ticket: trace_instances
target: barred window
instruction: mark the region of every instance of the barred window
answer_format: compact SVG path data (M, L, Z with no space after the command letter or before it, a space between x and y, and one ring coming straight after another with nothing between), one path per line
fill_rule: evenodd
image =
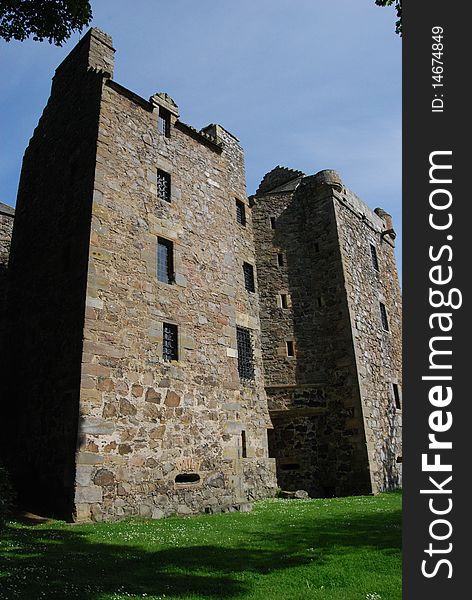
M372 265L376 271L380 271L379 266L378 257L375 245L371 244L370 243L370 248Z
M245 227L246 225L246 218L245 207L244 203L238 200L236 200L236 219L239 224Z
M250 380L254 379L254 360L251 334L250 330L240 327L236 327L237 339L238 361L238 367L239 377L244 380Z
M401 410L401 403L400 396L399 387L397 384L393 383L392 385L393 389L393 394L395 406L397 410Z
M157 126L158 124L158 132L166 137L170 137L170 113L164 109L159 108L158 120Z
M171 179L169 174L163 171L158 169L157 172L157 197L170 203L171 199Z
M255 288L254 269L252 265L248 263L244 262L243 265L244 281L246 290L251 292L255 292Z
M387 313L385 305L381 302L379 303L382 326L385 331L389 331L389 326L388 322Z
M158 238L157 255L157 276L159 281L170 284L174 281L174 268L173 243L170 241L162 238Z
M178 360L178 329L176 325L167 323L163 323L163 359L166 361Z

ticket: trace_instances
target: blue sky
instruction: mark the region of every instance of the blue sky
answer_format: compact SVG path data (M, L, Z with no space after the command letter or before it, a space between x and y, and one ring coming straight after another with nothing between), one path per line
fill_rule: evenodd
M94 15L92 24L112 35L115 49L115 80L146 98L158 91L166 91L179 105L182 120L198 128L213 122L220 123L239 138L246 152L247 186L249 194L254 193L264 174L278 164L301 170L310 175L328 167L337 170L347 186L372 207L381 206L393 215L398 234L397 253L400 259L401 231L401 39L394 33L395 16L393 8L380 8L369 0L136 0L92 0ZM2 83L0 102L0 201L14 206L23 153L49 95L51 78L57 65L80 38L76 33L62 48L36 42L0 42L0 79Z

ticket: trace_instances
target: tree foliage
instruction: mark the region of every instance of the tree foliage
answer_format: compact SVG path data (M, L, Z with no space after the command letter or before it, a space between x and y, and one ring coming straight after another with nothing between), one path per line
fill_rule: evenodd
M51 43L60 46L69 38L74 31L80 31L92 20L92 12L89 0L0 0L0 37L8 41L12 39L22 41L31 36L37 41L42 41L46 39Z
M402 35L402 0L375 0L375 3L379 6L392 6L394 3L397 15L396 30L396 34Z

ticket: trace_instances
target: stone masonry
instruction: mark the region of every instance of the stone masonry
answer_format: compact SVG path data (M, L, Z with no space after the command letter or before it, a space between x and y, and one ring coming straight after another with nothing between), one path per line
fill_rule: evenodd
M14 209L6 204L0 202L0 296L3 307L3 299L5 295L6 275L7 271L11 240L14 218Z
M6 295L7 273L10 248L14 218L14 209L8 205L0 202L0 341L2 337L4 325L4 306Z
M244 155L238 140L217 123L198 130L181 121L177 104L162 91L146 100L113 80L114 49L109 35L92 28L56 70L49 100L24 156L8 270L3 381L7 387L3 408L5 431L0 447L24 507L79 521L113 520L130 516L157 517L247 509L249 501L274 495L277 485L289 490L306 489L314 497L379 491L399 485L401 411L392 394L401 389L400 328L400 296L393 252L394 234L388 214L371 211L328 170L311 177L280 167L265 176L255 196L246 197ZM6 264L8 240L11 215L1 213L2 264ZM389 332L382 329L379 301L387 312ZM370 242L375 246L380 270L373 269Z
M375 492L399 487L401 478L401 300L394 255L394 233L389 215L379 209L374 212L344 186L335 171L323 171L308 178L301 172L279 167L265 176L256 194L252 198L261 312L262 337L266 390L274 429L270 439L270 453L276 458L279 485L286 489L305 488L313 495L338 495ZM380 303L385 307L388 331L383 328Z

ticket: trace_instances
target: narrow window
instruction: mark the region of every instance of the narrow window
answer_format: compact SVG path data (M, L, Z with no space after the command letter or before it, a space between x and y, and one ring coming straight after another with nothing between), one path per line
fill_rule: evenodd
M380 271L379 266L378 257L375 245L371 244L370 243L370 248L372 265L376 271Z
M244 380L250 380L254 379L254 363L252 342L250 330L240 327L236 327L237 339L238 361L238 370L240 378Z
M288 295L286 294L280 294L280 298L281 308L286 309L288 308Z
M392 385L393 389L393 394L394 398L395 406L397 410L401 410L401 404L400 397L399 388L397 384L393 383Z
M278 266L284 266L284 255L282 253L278 253L280 254L277 254L277 262Z
M245 207L244 203L239 200L236 200L236 219L239 224L245 227L246 225L246 218Z
M276 227L276 218L274 217L270 217L270 223L271 229L275 229Z
M275 458L277 453L276 450L276 439L275 430L273 429L268 429L267 432L268 449L269 457L271 458Z
M170 113L164 109L159 108L158 120L158 132L166 137L170 137Z
M170 175L164 171L157 169L157 197L170 203L171 199L171 182Z
M316 242L314 245L314 249L317 254L319 251L319 243Z
M174 270L173 243L170 241L162 238L158 238L157 257L157 276L159 281L170 284L174 281Z
M242 458L247 458L247 448L246 433L243 429L241 432L241 444L242 454Z
M389 331L389 326L387 317L387 313L385 305L381 302L380 303L379 302L381 318L382 326L385 331Z
M292 341L287 341L286 344L286 348L287 356L291 357L295 356L294 349L294 342Z
M317 304L320 309L323 305L324 304L323 299L322 297L318 297L317 300Z
M244 262L243 265L244 281L246 290L251 292L255 292L254 267L251 264Z
M163 359L169 362L178 360L178 329L176 325L167 323L163 323Z

